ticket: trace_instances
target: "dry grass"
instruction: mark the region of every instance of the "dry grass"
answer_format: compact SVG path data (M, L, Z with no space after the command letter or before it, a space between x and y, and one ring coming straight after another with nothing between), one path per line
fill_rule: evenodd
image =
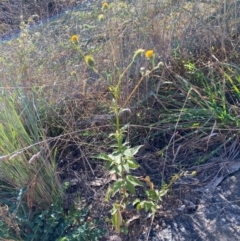
M122 116L122 124L131 123L126 137L133 145L144 144L148 153L147 143L151 146L150 151L154 150L154 162L160 170L162 179L169 179L171 175L181 169L194 170L212 158L234 159L239 153L239 146L235 143L239 138L239 104L240 96L239 51L240 31L238 27L240 20L238 15L240 4L237 0L225 5L223 1L152 1L135 1L131 4L114 0L104 12L99 4L92 4L90 11L70 10L41 26L32 22L31 15L36 12L41 19L60 12L65 6L72 7L76 1L60 1L50 13L48 1L44 6L35 6L31 5L21 6L23 19L16 19L12 27L20 25L22 32L14 38L0 43L0 69L1 89L9 90L12 94L16 88L29 96L33 95L50 147L57 150L60 176L63 180L74 173L74 167L86 173L86 180L91 180L93 175L104 175L103 163L93 163L91 157L98 153L111 151L108 134L114 131L114 120L110 109L112 98L108 85L117 83L121 75L131 61L136 50L141 48L155 50L155 67L160 63L159 67L155 70L140 83L142 67L146 71L152 69L152 63L144 57L138 59L122 77L120 105L129 108L132 113ZM85 54L91 54L94 58L97 71L88 68L79 51ZM7 19L15 17L17 9L13 9L1 21L2 28L7 27ZM71 42L71 37L74 33L80 37L78 45ZM79 153L63 163L69 153L74 153L76 149ZM30 207L34 192L30 192L28 198ZM9 2L3 2L0 6L10 7ZM145 157L145 151L139 158L140 163ZM104 17L101 22L98 18L101 13ZM35 187L35 178L30 187Z
M33 28L29 28L28 24L21 23L22 32L20 36L1 45L1 51L4 55L1 60L1 77L4 88L22 88L30 92L34 89L39 98L41 104L50 117L43 118L50 133L57 132L53 135L77 132L83 126L91 129L95 115L108 114L111 97L108 91L108 83L116 83L120 74L131 60L134 52L139 48L154 49L156 56L155 63L163 62L161 69L144 81L136 91L127 105L132 109L131 116L125 117L125 121L131 121L133 128L130 132L134 141L138 139L140 143L147 138L153 143L163 143L158 148L168 149L171 141L176 147L178 142L182 149L186 146L187 150L182 152L187 156L195 150L204 150L217 141L210 138L207 147L204 143L208 134L203 134L202 139L198 133L184 144L182 134L176 139L176 134L185 132L184 126L180 132L175 128L180 124L174 116L185 106L187 100L185 95L192 94L182 87L179 78L183 81L184 77L195 86L195 101L197 101L196 93L202 101L205 97L197 91L201 84L189 79L189 70L185 67L188 62L192 63L211 79L209 69L214 79L216 73L222 70L221 63L231 63L238 64L238 50L239 40L236 26L239 20L236 11L239 4L229 3L226 9L222 3L179 1L175 3L168 1L150 1L145 3L141 2L132 4L119 3L113 2L108 10L102 11L98 6L92 5L92 12L70 11L44 25ZM122 78L122 106L141 78L139 69L143 67L147 70L150 66L150 62L140 58ZM93 54L99 74L95 73L87 67L70 39L73 34L79 34L79 47L86 53ZM168 108L177 109L170 120ZM218 9L225 9L224 22L222 15L217 15ZM92 143L99 151L98 137L93 137L96 143ZM85 138L81 139L77 133L76 137L79 143L85 143ZM98 20L98 14L103 14L105 18L102 22ZM162 136L162 128L171 130ZM213 126L211 122L208 127L211 134ZM111 128L103 128L104 132L110 132ZM158 141L165 136L169 137L164 141ZM134 126L140 126L137 134ZM169 94L174 101L169 100ZM223 138L219 135L220 143ZM191 125L186 121L186 126ZM191 104L191 108L196 108ZM105 149L105 144L101 147Z

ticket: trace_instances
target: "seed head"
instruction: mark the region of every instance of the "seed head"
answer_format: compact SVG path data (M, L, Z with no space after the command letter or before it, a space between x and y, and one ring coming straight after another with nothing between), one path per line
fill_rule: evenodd
M101 13L98 17L99 22L100 21L103 21L104 19L104 15L102 14Z
M134 53L133 60L134 60L139 56L143 54L145 50L143 49L139 49Z
M76 71L72 71L71 74L71 76L76 77Z
M94 68L95 64L94 62L94 58L90 55L86 55L85 57L85 61L88 66L92 68Z

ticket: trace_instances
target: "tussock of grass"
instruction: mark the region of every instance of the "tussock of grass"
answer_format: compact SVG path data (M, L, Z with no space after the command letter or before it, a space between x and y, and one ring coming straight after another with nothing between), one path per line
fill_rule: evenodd
M8 196L12 201L17 198L17 194L22 188L23 192L23 199L27 202L30 209L37 205L40 209L49 205L55 200L61 200L62 194L60 183L56 182L57 178L55 175L56 168L55 166L54 153L50 150L38 117L38 113L36 113L34 99L30 99L30 97L25 96L19 92L14 92L15 96L9 97L9 92L3 90L1 97L1 112L0 116L1 124L0 130L1 134L1 160L0 164L1 182L13 190L13 193L10 192ZM5 193L1 198L1 200L5 200Z

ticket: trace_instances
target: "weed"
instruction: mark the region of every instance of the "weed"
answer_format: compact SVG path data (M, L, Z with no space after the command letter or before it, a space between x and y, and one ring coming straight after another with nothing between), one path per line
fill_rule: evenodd
M79 211L75 210L71 210L67 213L65 213L62 207L58 205L52 204L49 209L40 212L36 212L33 214L31 219L22 212L19 211L12 213L8 210L7 206L2 206L0 210L1 215L0 222L1 231L0 232L0 236L3 238L18 238L18 240L34 241L35 240L43 240L50 241L48 240L64 241L77 240L83 241L87 240L96 241L100 239L104 234L104 230L100 229L99 228L96 220L88 220L88 211L87 209Z
M131 174L131 170L136 170L139 166L134 157L142 146L129 147L131 146L125 139L125 134L129 126L128 124L122 127L121 128L120 117L124 112L131 112L131 109L124 109L120 107L119 102L121 91L122 78L126 72L136 60L139 55L143 54L144 51L141 49L136 51L133 57L133 61L128 66L120 75L116 86L111 85L109 88L113 96L112 103L112 110L116 119L116 132L109 135L115 139L115 144L112 145L113 150L111 154L100 154L95 157L106 161L107 163L106 167L110 172L111 175L115 175L115 182L108 190L106 199L108 200L118 194L121 196L114 202L111 212L112 218L112 222L117 232L120 232L121 228L127 221L123 220L122 213L126 211L129 204L135 206L138 211L144 209L146 212L151 211L153 219L156 211L159 208L158 203L167 192L169 187L164 187L160 190L155 189L153 184L148 176L144 179ZM143 186L142 182L146 182L150 189L145 191L146 193L146 200L135 199L131 204L131 195L136 196L136 186ZM145 75L143 75L124 104L125 106L142 81L146 76L151 75L151 70ZM153 50L148 50L145 54L146 58L151 59L155 58ZM154 68L154 61L153 66Z

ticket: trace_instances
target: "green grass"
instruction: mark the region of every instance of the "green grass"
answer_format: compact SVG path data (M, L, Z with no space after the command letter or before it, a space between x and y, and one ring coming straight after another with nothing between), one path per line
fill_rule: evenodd
M58 229L59 233L55 240L72 240L69 236L77 233L78 227L63 209L69 189L64 186L65 180L71 179L74 167L78 168L76 173L81 176L81 182L90 182L94 178L105 175L106 169L105 164L91 158L103 152L111 155L113 140L107 136L116 131L116 119L118 130L128 123L127 131L121 136L122 140L128 142L130 146L145 145L144 153L136 157L140 164L147 151L146 142L152 146L163 180L171 183L171 177L182 171L201 169L201 165L218 160L232 160L239 157L239 147L240 113L239 109L240 95L239 36L235 27L239 22L239 17L235 15L232 7L224 8L224 3L213 4L199 1L164 1L160 2L152 0L130 4L114 0L105 11L97 4L93 4L90 11L69 11L45 24L31 28L24 16L19 26L22 32L18 37L0 43L0 214L1 237L17 240L37 240L46 226L34 226L41 216L45 214L47 220L54 223L51 232ZM134 54L138 49L154 50L154 58L149 60L145 56L145 52L132 62ZM225 9L225 16L230 16L227 23L221 20L221 27L216 22L218 9ZM80 231L86 234L90 230L98 231L99 227L92 224L84 229L83 225L87 224L85 219L79 223ZM53 214L64 224L62 229L57 227L46 210L54 206ZM114 113L119 113L122 108L127 108L120 117L115 119L112 111L113 99L117 100ZM76 147L82 157L67 159L69 152ZM85 55L91 55L95 63L86 63ZM121 85L116 99L113 88ZM78 35L78 41L70 41L73 35ZM90 211L88 215L93 219L97 216ZM70 207L78 213L77 204ZM80 198L83 202L85 194L80 192ZM27 231L19 230L29 224ZM73 226L72 232L64 232ZM155 184L160 181L151 179ZM110 229L108 223L104 225Z

